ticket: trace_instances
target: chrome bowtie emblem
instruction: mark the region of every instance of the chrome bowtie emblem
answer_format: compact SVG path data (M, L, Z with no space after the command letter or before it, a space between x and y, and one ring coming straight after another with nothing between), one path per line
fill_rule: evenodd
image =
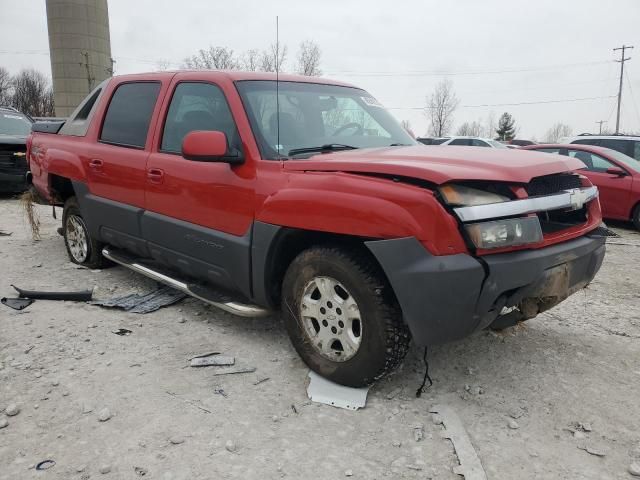
M575 190L569 191L570 195L570 202L572 206L575 210L582 208L584 204L588 199L588 194L585 190L577 189Z

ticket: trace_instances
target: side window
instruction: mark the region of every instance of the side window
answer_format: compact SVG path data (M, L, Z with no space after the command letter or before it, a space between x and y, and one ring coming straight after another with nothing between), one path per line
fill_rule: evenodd
M239 136L230 110L223 93L218 86L206 83L186 83L179 83L175 89L168 111L165 122L160 149L161 151L173 153L180 153L184 137L193 130L220 131L226 134L229 144L239 148Z
M447 145L462 146L469 146L469 142L470 143L468 139L454 139Z
M490 145L482 140L474 139L470 141L472 146L486 147L490 147Z
M99 141L112 144L140 148L144 148L152 115L161 86L159 82L137 82L123 84L117 87L112 97L105 116Z
M632 156L633 154L633 142L629 140L609 139L602 139L601 143L600 145L607 148L618 151L627 155Z
M569 156L574 157L582 161L586 166L588 171L601 172L605 172L608 168L615 167L612 163L598 155L590 153L585 151L573 150L569 150Z
M640 161L640 141L635 141L634 143L634 147L633 158L634 158L639 161Z

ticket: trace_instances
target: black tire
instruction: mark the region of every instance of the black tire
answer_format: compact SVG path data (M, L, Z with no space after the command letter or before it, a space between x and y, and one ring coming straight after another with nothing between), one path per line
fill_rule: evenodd
M640 230L640 204L638 204L634 209L632 217L632 221L634 226L637 230Z
M92 269L105 267L109 264L108 260L103 257L101 253L104 244L92 238L81 213L79 206L75 197L71 197L66 200L64 206L62 220L62 233L69 258L74 263L85 266ZM86 256L78 255L73 233L74 228L81 228L86 240Z
M403 360L408 350L411 337L394 294L386 279L373 259L361 252L329 247L314 247L299 254L290 265L285 275L282 288L282 309L284 321L291 340L299 355L312 370L331 381L351 387L362 387L371 384L396 368ZM359 345L352 357L341 361L335 361L324 356L312 342L301 315L301 304L305 290L318 278L333 278L344 287L357 306L361 336ZM335 304L333 313L341 313Z

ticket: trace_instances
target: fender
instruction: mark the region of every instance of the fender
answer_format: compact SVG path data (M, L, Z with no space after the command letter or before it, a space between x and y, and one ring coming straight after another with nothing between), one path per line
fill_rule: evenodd
M466 253L467 249L459 233L456 221L436 200L432 191L422 187L380 178L355 174L331 172L313 173L291 173L287 186L268 196L256 214L256 220L265 223L306 230L363 237L373 239L385 239L415 237L434 255Z
M67 178L73 181L87 182L86 172L80 158L77 154L67 150L59 149L55 148L49 148L45 154L45 159L44 168L50 176L52 174Z
M50 134L32 133L30 138L31 142L29 153L29 167L32 177L33 184L41 195L51 202L51 175L55 175L76 181L86 182L86 172L79 155L75 152L83 149L78 138ZM71 152L68 146L69 141L74 141L75 148Z

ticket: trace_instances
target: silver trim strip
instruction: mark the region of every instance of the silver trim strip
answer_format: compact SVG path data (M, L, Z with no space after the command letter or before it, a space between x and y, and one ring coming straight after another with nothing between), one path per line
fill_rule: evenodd
M512 216L521 215L538 212L569 208L575 210L581 208L586 203L592 200L598 196L598 190L596 186L565 190L561 193L551 195L490 204L455 208L454 210L461 221L468 222Z
M159 282L174 288L198 299L230 313L244 317L257 317L270 315L270 311L259 306L230 301L224 302L216 302L202 297L194 293L187 284L137 263L129 262L112 253L105 247L102 251L102 255L108 259L116 263Z

